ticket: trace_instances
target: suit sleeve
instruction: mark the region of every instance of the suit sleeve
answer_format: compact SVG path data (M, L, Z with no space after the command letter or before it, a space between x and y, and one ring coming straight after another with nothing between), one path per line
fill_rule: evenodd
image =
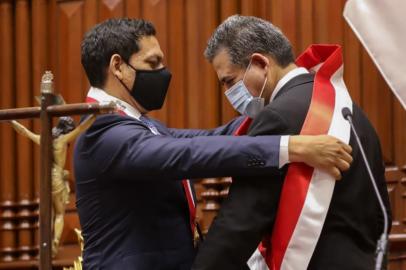
M205 130L195 129L172 129L174 128L169 129L171 135L175 137L176 138L190 138L198 136L213 136L228 135L232 135L245 118L243 117L237 117L232 120L228 123L222 126L212 129Z
M280 136L269 136L257 138L246 136L241 137L225 136L215 136L205 137L201 136L190 138L174 138L170 136L157 136L137 125L122 125L106 131L93 147L92 157L95 158L95 163L100 164L101 172L123 179L134 181L138 179L176 179L233 176L240 175L259 175L269 174L277 171L279 156L279 148Z
M217 217L214 221L206 238L200 249L192 269L194 270L233 269L248 269L246 263L257 247L265 233L271 231L275 218L282 186L283 182L283 172L281 169L277 174L258 177L255 176L234 178L227 198L223 203L219 213ZM270 108L266 108L253 122L249 131L249 135L261 137L268 134L289 134L286 122L277 112Z

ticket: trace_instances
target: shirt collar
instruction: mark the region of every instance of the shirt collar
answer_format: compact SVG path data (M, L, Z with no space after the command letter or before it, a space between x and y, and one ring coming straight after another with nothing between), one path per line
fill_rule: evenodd
M285 84L295 77L302 74L306 74L309 73L307 69L302 67L298 67L290 71L281 78L278 82L271 96L270 101L271 102L273 101L277 94L282 88Z
M118 109L128 116L132 117L138 120L140 119L141 113L135 108L126 102L119 99L106 93L105 91L99 88L94 87L90 87L87 96L88 97L95 100L99 102L107 102L107 103L112 101L116 103L118 107Z

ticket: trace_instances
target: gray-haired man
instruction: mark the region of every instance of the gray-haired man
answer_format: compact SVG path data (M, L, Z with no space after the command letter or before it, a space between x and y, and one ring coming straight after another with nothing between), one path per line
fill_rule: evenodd
M225 94L235 109L254 119L247 134L253 136L272 134L298 134L302 127L312 99L314 76L305 69L295 66L291 45L289 41L280 30L268 22L258 18L239 16L228 17L215 31L208 43L205 56L212 64L221 82L226 90ZM350 143L354 150L354 162L351 167L335 185L330 205L321 233L307 269L373 269L375 244L383 228L383 218L365 168L363 167L358 148L351 138ZM240 178L235 178L228 196L210 230L206 240L200 249L192 269L196 270L211 269L246 269L248 260L265 234L272 232L281 192L288 166L284 166L279 176L258 177L245 182ZM389 212L389 203L384 176L384 170L379 141L374 129L358 106L353 105L353 120L367 151L366 155L371 163L382 196ZM324 116L319 113L316 117L321 120ZM302 269L306 269L308 265L301 265ZM318 207L316 202L312 207ZM280 269L276 266L270 269Z

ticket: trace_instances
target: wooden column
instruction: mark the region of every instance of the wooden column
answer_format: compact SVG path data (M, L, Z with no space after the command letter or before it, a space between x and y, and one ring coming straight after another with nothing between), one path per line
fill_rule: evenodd
M17 258L24 261L32 259L35 254L35 247L33 242L34 232L34 226L33 221L36 212L32 211L35 204L33 196L33 168L32 164L33 154L33 145L31 141L21 136L17 136L16 141L16 150L17 156L16 160L17 166L17 226L18 232L17 236L18 240L17 249ZM28 0L19 0L15 2L15 44L16 52L15 56L16 92L16 103L17 107L26 107L31 106L32 101L31 82L31 56L30 49L31 43L30 32L30 5ZM33 125L31 120L22 120L21 123L31 130Z
M0 243L1 261L12 261L16 259L16 249L17 245L16 230L16 202L15 167L15 136L12 129L6 125L0 125L0 155L2 158L0 166ZM0 106L3 108L9 108L14 107L14 58L14 49L13 34L14 30L13 23L13 1L0 1L0 64L0 87L1 91Z

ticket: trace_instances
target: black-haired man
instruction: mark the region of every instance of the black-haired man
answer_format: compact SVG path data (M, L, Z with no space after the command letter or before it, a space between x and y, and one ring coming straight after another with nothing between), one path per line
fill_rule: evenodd
M193 240L195 233L193 192L189 181L183 179L204 177L272 174L283 163L279 162L279 152L283 153L293 161L303 161L315 166L322 167L339 177L339 169L347 169L351 160L349 147L330 137L288 137L289 149L280 149L280 136L245 137L220 136L232 133L242 120L238 118L227 125L210 131L169 129L144 115L148 112L162 108L171 76L163 63L164 56L155 35L153 24L143 20L121 19L111 19L98 25L87 33L82 43L82 63L92 87L86 99L90 102L115 101L119 107L118 114L98 116L95 122L78 140L75 147L74 162L76 181L77 206L85 242L83 262L84 269L170 269L185 270L190 268L195 255Z

